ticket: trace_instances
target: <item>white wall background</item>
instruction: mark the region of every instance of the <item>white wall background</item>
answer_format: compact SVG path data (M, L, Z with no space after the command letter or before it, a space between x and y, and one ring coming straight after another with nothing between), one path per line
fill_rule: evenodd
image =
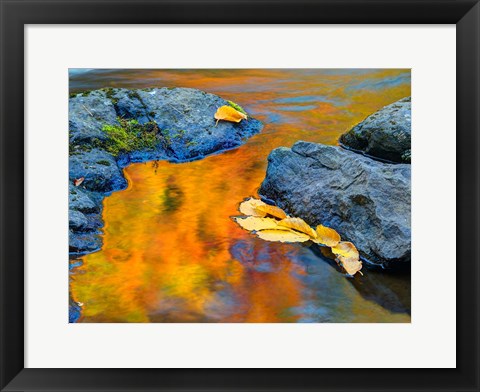
M173 26L33 26L26 26L26 217L26 367L455 367L455 180L455 26ZM68 288L68 199L68 68L412 68L413 197L412 212L412 324L407 324L93 324L67 324ZM220 53L216 48L228 46L230 37L239 37L248 44L248 51ZM448 226L448 239L445 243L445 230Z

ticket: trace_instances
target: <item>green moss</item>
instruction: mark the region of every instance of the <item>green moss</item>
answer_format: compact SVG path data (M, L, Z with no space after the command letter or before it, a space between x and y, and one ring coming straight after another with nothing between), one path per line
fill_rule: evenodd
M93 90L88 90L86 91L82 91L72 92L69 94L69 98L73 98L79 96L79 97L88 96L92 91Z
M151 149L155 148L157 144L157 140L156 135L158 131L158 127L149 123L142 125L139 124L137 120L127 120L118 118L120 125L105 125L102 130L107 134L108 138L103 144L103 148L114 156L118 156L122 153L128 153L136 150Z
M69 146L69 154L70 156L82 154L80 153L84 152L88 152L90 151L95 147L90 144L84 144L86 143L78 144L70 143Z
M142 101L137 91L133 90L128 90L127 93L130 99L136 99L141 102L143 102Z
M236 110L246 115L247 115L246 111L239 105L231 101L227 100L228 105L232 107Z
M179 131L171 137L176 138L183 138L185 135L186 131L184 130L179 130Z
M192 147L197 145L198 143L195 141L190 141L186 143L187 148L188 147Z
M111 101L113 105L117 105L118 103L118 98L115 97L115 95L116 91L112 88L109 87L107 88L100 89L106 93L106 97Z
M160 133L163 139L169 144L171 143L171 139L170 134L168 130L160 130ZM172 136L175 137L176 137L176 135Z
M111 163L109 161L103 160L99 160L101 161L98 161L95 163L106 166L111 166Z

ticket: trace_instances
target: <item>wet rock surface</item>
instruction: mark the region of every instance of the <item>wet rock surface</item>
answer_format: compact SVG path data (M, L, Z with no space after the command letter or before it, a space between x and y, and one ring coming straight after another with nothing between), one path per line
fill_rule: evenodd
M363 121L341 136L339 140L344 147L360 152L372 157L388 161L400 163L410 163L411 159L411 97L406 97L385 107L369 116Z
M122 171L114 157L110 154L100 149L92 149L91 151L80 153L82 154L71 155L69 161L69 178L71 182L76 179L83 178L82 187L90 191L106 193L125 188L128 184L123 176Z
M339 147L299 141L291 148L277 148L269 155L267 173L259 191L262 196L271 200L290 214L305 219L312 227L321 224L334 228L344 239L354 243L365 261L385 267L396 267L410 262L411 254L410 204L411 200L410 181L411 166L407 164L392 164L380 162Z

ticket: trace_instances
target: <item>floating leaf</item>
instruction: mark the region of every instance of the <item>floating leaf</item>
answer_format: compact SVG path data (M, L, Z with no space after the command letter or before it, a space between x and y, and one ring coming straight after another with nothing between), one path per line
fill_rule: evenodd
M254 233L260 238L267 241L288 243L312 241L327 246L319 248L324 256L335 260L337 264L343 268L349 275L353 276L358 272L363 275L361 271L362 267L362 263L359 258L359 253L355 246L351 242L341 241L340 235L333 229L327 227L320 224L315 230L306 223L303 219L295 217L290 217L279 207L268 205L260 200L253 198L249 198L241 203L238 210L247 217L234 217L233 220L243 228Z
M344 268L347 273L353 276L355 273L360 271L362 267L362 263L359 259L359 253L355 246L350 242L341 242L336 246L331 248L332 252L337 255L337 263Z
M258 237L262 239L267 241L282 242L304 242L310 240L309 236L303 233L293 231L277 230L272 230L263 230L256 233Z
M359 255L358 251L352 242L339 242L336 246L331 248L332 252L338 256L340 256L346 258L354 258L359 259Z
M362 268L362 262L357 258L352 258L340 256L338 256L338 263L348 274L354 276L358 271L359 273Z
M239 209L240 212L245 215L263 217L267 214L265 213L257 210L258 207L266 205L265 203L260 200L252 198L249 198L240 204Z
M278 226L278 221L272 218L259 217L251 216L245 217L247 218L241 217L234 217L235 222L245 229L249 231L257 231L269 229L280 230L289 230L287 227Z
M287 217L279 222L278 224L306 234L315 239L317 236L316 232L302 219L301 218L297 218Z
M81 178L76 179L73 181L74 185L74 186L78 186L82 184L84 180L84 177L79 177Z
M333 229L326 227L322 225L318 225L316 229L317 237L314 241L314 242L318 243L323 244L330 247L334 247L338 245L341 239L340 235Z
M283 219L287 217L286 213L281 209L278 207L265 204L264 205L260 205L257 207L255 207L255 210L280 219Z
M224 105L217 109L217 110L214 116L218 124L218 120L222 120L227 121L239 123L242 119L247 119L247 115L238 111L232 107L227 105Z

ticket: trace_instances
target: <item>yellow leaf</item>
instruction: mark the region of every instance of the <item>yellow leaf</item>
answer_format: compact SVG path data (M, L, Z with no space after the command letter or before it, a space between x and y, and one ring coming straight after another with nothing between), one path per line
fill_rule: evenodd
M247 115L244 114L238 111L232 107L230 106L225 105L217 109L216 114L215 112L214 118L217 119L218 124L218 120L222 120L227 121L239 123L242 119L247 119Z
M339 242L336 246L331 248L332 252L338 256L341 256L345 258L354 258L359 259L359 255L358 251L352 242Z
M277 230L272 230L263 230L256 233L258 237L262 239L267 241L280 242L304 242L310 240L309 236L303 233L293 231Z
M338 262L348 274L354 276L358 271L359 273L362 268L362 262L357 258L352 258L340 256L338 256Z
M285 227L278 226L278 221L272 218L257 217L253 216L249 216L245 218L243 217L234 217L235 222L245 229L249 231L256 231L269 229L280 230L290 230Z
M287 217L286 213L281 209L278 207L265 204L264 205L260 205L257 207L255 207L256 210L262 213L264 213L280 219L283 219Z
M265 205L265 203L260 200L252 198L249 198L240 204L239 209L240 212L245 215L263 217L267 214L266 213L259 211L257 211L257 207Z
M302 219L301 218L297 218L287 217L279 222L278 224L306 234L315 239L317 236L316 232Z
M314 242L326 245L326 246L333 247L337 246L341 239L340 235L333 229L326 227L322 225L318 225L316 229L317 237L314 241Z

